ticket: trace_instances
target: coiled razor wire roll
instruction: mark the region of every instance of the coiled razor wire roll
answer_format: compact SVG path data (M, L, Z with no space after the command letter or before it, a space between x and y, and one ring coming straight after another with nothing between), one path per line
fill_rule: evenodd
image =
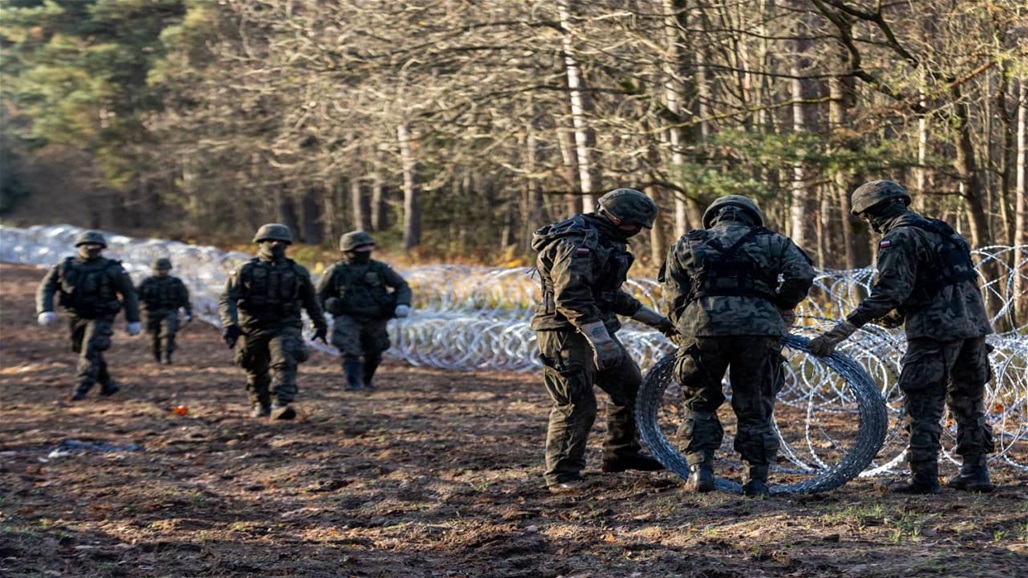
M888 415L877 384L855 360L844 354L837 352L828 357L818 358L816 365L824 364L844 379L845 387L831 386L825 391L810 390L803 395L809 402L818 399L818 407L838 406L835 421L846 420L856 416L859 426L849 445L843 448L842 457L833 463L825 460L810 446L813 439L809 430L811 426L817 427L817 419L807 419L805 437L809 445L806 452L795 444L786 442L776 415L775 426L783 443L779 453L799 469L774 469L796 474L811 475L808 479L793 483L770 485L771 493L817 493L837 488L864 472L883 446L888 426ZM671 444L659 421L661 409L673 396L666 395L670 385L678 386L673 375L676 354L672 353L659 360L647 373L638 394L636 410L637 425L642 443L667 469L684 478L689 477L689 466L682 454ZM784 341L786 348L809 354L809 339L789 334ZM796 367L789 363L784 390L796 390L796 378L811 367ZM715 483L717 489L735 492L741 491L741 483L717 476ZM832 380L820 380L825 385ZM842 442L833 439L833 444Z
M504 268L441 264L400 271L414 290L414 310L408 318L389 321L388 330L393 346L385 356L415 365L460 370L541 371L535 334L528 323L538 300L538 278L530 267ZM989 356L994 377L986 386L984 409L995 436L996 452L989 459L1028 472L1028 326L1016 324L1028 304L1028 246L1012 247L988 247L974 251L993 325L999 332L986 338L995 351ZM175 274L184 280L191 292L195 317L218 328L217 302L229 273L253 256L166 240L133 238L106 232L109 256L121 259L136 281L150 273L150 263L157 257L171 257ZM903 427L903 405L897 383L906 342L902 329L888 329L868 323L837 348L857 362L878 385L891 421L884 446L863 476L891 473L903 468L906 437ZM803 356L792 360L789 366L806 367L778 396L778 415L806 424L802 438L792 439L795 428L781 428L783 455L798 463L830 463L836 457L807 450L807 456L790 457L791 447L814 448L818 444L833 446L831 430L818 422L850 389L818 358ZM874 267L851 270L818 272L809 298L797 308L798 324L791 330L798 336L811 337L829 328L869 293L875 277ZM74 253L73 240L83 229L67 225L13 228L0 225L0 261L48 266ZM675 348L662 334L629 319L623 319L624 327L617 333L630 355L646 371ZM624 289L652 309L662 309L661 285L654 279L634 277L625 282ZM956 427L953 419L944 420L942 460L959 463L948 451L955 445ZM339 355L333 347L312 341L311 347L329 355ZM849 439L855 432L839 432L839 439ZM316 277L322 272L317 266L311 272Z

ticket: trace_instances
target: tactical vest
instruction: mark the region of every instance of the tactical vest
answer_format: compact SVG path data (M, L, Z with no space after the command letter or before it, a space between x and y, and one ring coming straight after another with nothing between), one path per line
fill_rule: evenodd
M176 309L184 301L180 285L177 279L169 277L161 278L152 277L144 280L140 288L140 298L144 303L147 309L152 311Z
M120 261L109 259L101 266L91 263L80 263L73 257L68 257L61 263L59 272L60 284L58 296L59 305L72 311L77 315L88 318L117 314L121 305L118 299L114 276L121 274L122 266Z
M601 251L606 253L609 258L599 259L601 270L594 274L596 283L590 287L593 299L599 310L604 313L609 313L614 310L621 286L627 281L627 274L634 261L634 255L624 250L619 250L615 247L601 241L599 235L594 234L586 236L586 241L583 245L590 248L591 252ZM557 313L555 298L555 290L552 278L552 272L540 275L542 303L545 314L551 316Z
M904 314L927 307L942 288L977 278L968 243L947 224L940 220L922 217L903 224L900 226L910 226L934 233L940 239L932 246L932 257L927 264L926 273L918 275L909 299L900 310Z
M254 313L259 317L286 315L299 312L302 306L300 297L301 285L301 274L293 260L287 259L288 267L280 267L254 258L240 270L240 282L247 290L245 298L239 306Z
M777 279L770 278L745 252L740 251L741 247L759 235L769 235L770 231L762 227L753 227L730 247L725 248L719 239L711 238L710 231L703 229L690 231L687 235L697 267L690 270L691 290L687 298L687 303L703 297L718 296L737 296L759 298L774 300Z
M332 294L338 300L330 313L372 317L391 317L395 306L395 294L388 290L384 273L388 269L385 264L372 260L365 265L349 264L337 264L332 271Z

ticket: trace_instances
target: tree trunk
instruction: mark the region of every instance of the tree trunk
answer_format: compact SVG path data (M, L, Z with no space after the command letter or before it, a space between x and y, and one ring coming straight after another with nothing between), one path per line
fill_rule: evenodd
M418 170L412 147L412 138L409 125L402 122L397 128L397 132L402 166L404 194L403 239L405 251L409 251L420 245L421 239L420 223L419 186L417 170Z
M1028 322L1028 285L1026 278L1028 270L1022 265L1028 257L1028 75L1020 79L1017 120L1016 143L1015 230L1013 245L1019 249L1013 251L1014 280L1013 295L1016 325L1020 327Z
M311 245L321 245L324 240L324 234L319 203L318 204L319 191L313 187L308 187L304 194L301 207L302 211L302 224L301 237L304 242Z
M571 20L573 0L558 0L558 6L563 34L562 45L575 140L575 147L582 197L583 212L592 212L594 208L594 195L599 189L598 163L596 159L596 134L587 117L591 116L593 112L592 102L587 92L586 82L578 61L574 45L574 37Z

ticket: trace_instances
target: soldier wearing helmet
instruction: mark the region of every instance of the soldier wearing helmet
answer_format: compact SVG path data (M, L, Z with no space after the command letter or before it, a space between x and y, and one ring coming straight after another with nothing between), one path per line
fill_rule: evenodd
M946 484L961 491L988 492L993 489L987 466L987 455L994 451L992 435L983 410L984 388L991 375L985 336L992 333L967 241L943 221L927 218L910 209L911 197L901 185L887 179L863 184L852 193L852 212L883 236L878 246L877 277L870 294L844 320L810 342L811 351L819 355L830 355L837 345L866 323L876 322L887 327L904 326L907 344L898 385L903 394L909 440L906 454L911 473L908 480L885 485L886 490L902 493L927 494L939 492L938 457L940 449L940 421L947 406L957 422L956 452L962 459L961 471Z
M136 288L139 299L145 311L145 330L151 340L151 350L156 362L170 365L176 346L176 336L180 326L179 313L180 309L184 312L183 320L186 325L192 321L192 308L188 288L180 278L170 275L172 264L169 258L156 258L152 264L152 274L143 279Z
M748 466L743 491L746 496L769 496L768 469L775 460L779 442L771 421L776 392L782 378L782 341L795 318L794 309L807 295L815 274L808 256L788 238L764 228L764 216L755 202L742 195L726 195L711 202L702 218L703 229L689 231L670 248L659 275L668 314L681 336L674 372L683 389L683 412L680 430L690 471L685 490L703 493L714 489L713 458L725 435L716 412L723 402L722 379L728 371L733 392L732 403L738 425L734 446Z
M544 480L552 493L574 492L583 486L587 439L597 414L597 402L593 388L595 383L611 397L607 407L607 433L604 443L602 470L617 473L628 469L650 471L664 469L658 461L642 453L636 434L635 403L642 376L638 366L615 335L621 326L618 315L629 317L669 335L674 333L670 320L644 305L622 288L633 260L626 242L644 228L652 228L658 208L653 200L638 190L621 188L602 195L596 213L580 214L536 230L531 247L538 252L536 269L541 277L541 301L532 319L544 368L544 383L553 401L546 440Z
M314 331L313 339L326 342L327 324L308 271L305 267L286 257L286 249L293 241L291 230L283 224L266 224L259 228L254 238L259 254L230 275L218 304L224 343L236 351L236 362L246 373L248 394L252 407L251 417L287 420L295 418L296 412L291 405L298 392L296 377L298 364L308 360L309 354L303 335L302 309L306 311Z
M83 231L75 240L78 256L68 257L48 271L37 290L36 305L39 325L48 326L56 322L54 310L55 299L68 316L73 351L79 354L75 387L69 398L72 402L83 400L96 382L101 386L100 395L105 397L115 394L120 388L111 376L103 354L110 347L114 321L119 311L124 307L127 323L126 332L133 336L140 333L138 300L130 277L120 261L105 258L101 254L108 244L100 231Z
M387 330L387 321L392 318L403 318L409 316L412 293L406 281L388 265L370 258L375 245L372 236L364 231L351 231L340 237L340 249L344 258L335 264L322 276L317 289L318 298L324 309L333 316L332 344L340 351L347 390L375 390L372 379L382 360L382 354L391 346Z

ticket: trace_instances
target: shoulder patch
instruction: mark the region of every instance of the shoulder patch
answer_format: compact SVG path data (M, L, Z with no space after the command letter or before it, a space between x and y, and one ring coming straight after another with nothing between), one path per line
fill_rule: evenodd
M882 240L879 244L879 249L884 249L888 248L892 246L892 241L888 240Z
M575 255L578 256L586 256L590 254L591 252L589 248L587 247L578 247L575 251Z

